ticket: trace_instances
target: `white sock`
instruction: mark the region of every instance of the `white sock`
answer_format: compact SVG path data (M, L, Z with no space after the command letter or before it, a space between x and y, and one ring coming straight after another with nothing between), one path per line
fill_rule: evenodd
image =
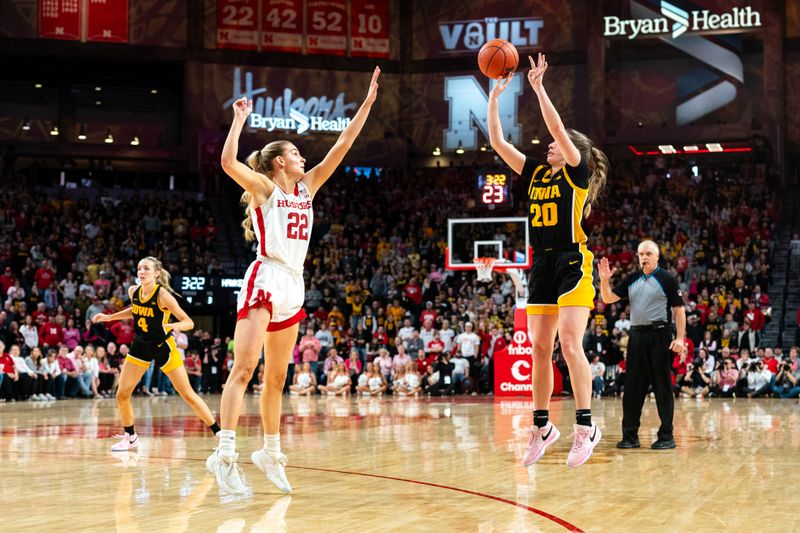
M218 432L219 440L219 446L218 448L220 455L227 456L229 457L235 455L236 446L235 441L236 434L235 430L227 430L223 429Z
M269 452L274 453L281 453L280 444L280 434L268 435L270 434L264 434L264 449Z

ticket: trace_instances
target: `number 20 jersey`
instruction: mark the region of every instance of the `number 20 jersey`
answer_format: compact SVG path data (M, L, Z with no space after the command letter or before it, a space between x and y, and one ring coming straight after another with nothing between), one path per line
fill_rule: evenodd
M295 270L302 270L307 253L310 235L313 227L313 215L312 200L309 190L302 182L298 182L295 186L292 194L286 194L276 185L272 194L265 202L256 208L250 207L252 226L256 236L258 257L284 264Z
M551 251L564 251L578 244L586 244L587 236L581 224L588 191L589 171L583 156L576 167L566 165L553 174L552 169L548 164L527 157L516 189L528 202L528 221L530 225L531 245L535 253Z

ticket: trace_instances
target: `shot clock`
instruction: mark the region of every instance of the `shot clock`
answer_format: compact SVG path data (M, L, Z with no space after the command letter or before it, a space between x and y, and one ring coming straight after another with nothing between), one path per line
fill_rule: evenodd
M508 174L501 172L483 172L478 174L477 179L478 198L481 203L492 209L510 207L512 206L512 200L509 193L509 188L512 180Z

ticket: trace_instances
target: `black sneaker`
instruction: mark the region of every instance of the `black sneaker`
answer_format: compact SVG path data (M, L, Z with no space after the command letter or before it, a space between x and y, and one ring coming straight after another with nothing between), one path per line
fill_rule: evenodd
M668 439L658 439L651 445L651 449L658 450L673 449L677 447L673 438Z
M616 444L616 448L622 449L626 449L639 448L641 447L638 439L639 438L635 439L624 438Z

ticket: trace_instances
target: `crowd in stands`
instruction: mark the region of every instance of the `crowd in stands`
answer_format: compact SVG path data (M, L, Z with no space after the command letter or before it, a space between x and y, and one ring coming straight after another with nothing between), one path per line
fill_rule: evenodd
M315 200L316 222L305 270L307 319L302 323L285 390L292 394L422 395L487 394L493 392L492 356L512 343L514 286L508 276L496 275L493 283L478 283L473 273L448 272L442 267L448 217L488 216L473 191L474 169L450 168L369 179L341 172ZM119 369L133 336L132 324L122 321L108 328L89 322L94 313L124 308L138 258L157 255L174 274L221 273L212 243L218 231L206 203L171 204L152 198L121 202L105 198L90 206L23 192L4 194L1 204L0 292L5 308L0 314L1 368L0 397L10 399L113 395ZM661 245L662 266L678 276L685 297L688 321L685 353L676 355L674 372L676 394L696 396L731 395L797 397L800 393L797 350L763 345L761 334L772 313L769 295L771 245L778 213L777 197L769 195L761 180L731 174L694 176L688 167L677 165L636 172L621 167L613 177L613 188L593 210L587 225L591 230L589 246L596 258L608 257L620 278L637 267L636 248L642 237L652 238ZM598 298L584 341L594 376L595 395L624 394L625 358L630 320L626 304L605 306ZM199 330L175 335L194 388L210 394L222 390L235 353L229 336ZM169 380L152 368L139 385L139 394L170 394ZM263 388L263 363L250 384L256 394ZM557 347L553 357L563 371L566 391L570 390L567 370Z

